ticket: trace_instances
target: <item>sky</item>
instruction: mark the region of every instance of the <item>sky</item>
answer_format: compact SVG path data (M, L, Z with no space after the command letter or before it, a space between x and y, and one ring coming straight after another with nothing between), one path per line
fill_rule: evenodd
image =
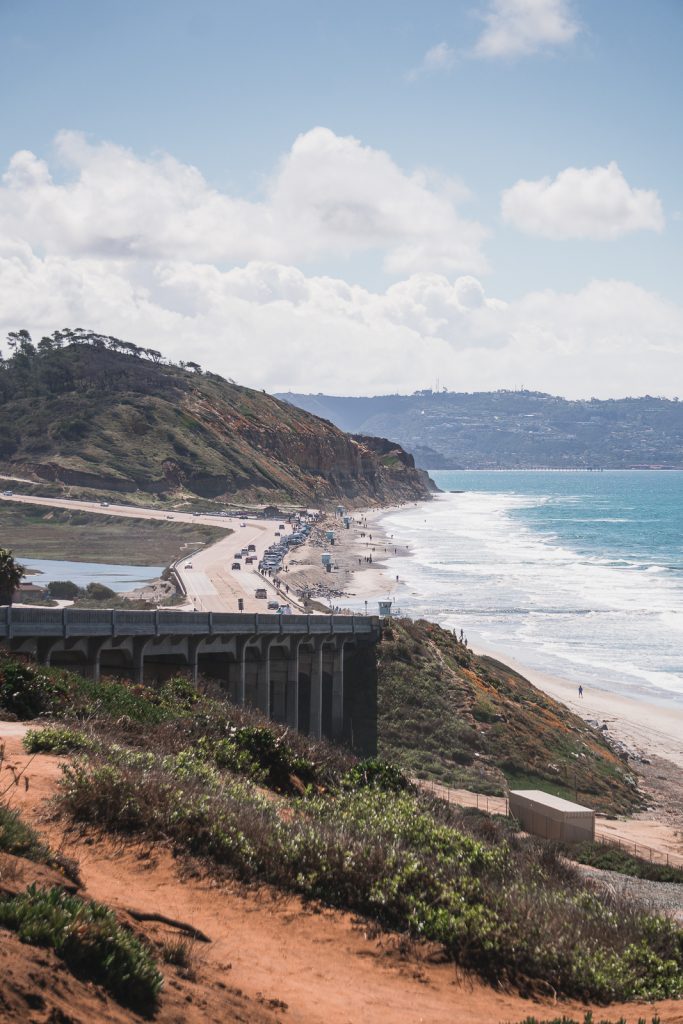
M60 327L81 327L120 337L265 390L373 394L440 386L459 391L525 387L577 398L683 394L683 188L680 107L683 81L683 2L677 0L346 0L343 5L314 0L97 0L0 0L0 333L27 328L36 340Z

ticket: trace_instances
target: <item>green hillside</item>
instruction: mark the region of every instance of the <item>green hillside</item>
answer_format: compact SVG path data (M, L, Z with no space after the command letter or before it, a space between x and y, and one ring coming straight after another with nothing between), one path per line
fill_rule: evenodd
M446 630L427 621L396 620L384 629L378 649L378 743L380 754L418 776L488 793L503 792L505 787L540 789L606 812L634 810L641 802L632 770L611 748L601 734L507 666L490 658L475 655Z
M11 357L0 364L0 472L120 494L172 495L180 493L245 502L322 502L341 498L358 503L417 499L429 495L426 478L400 446L375 438L350 438L334 425L263 393L236 385L191 363L176 365L163 363L159 352L84 331L63 331L34 344L26 331L10 335Z

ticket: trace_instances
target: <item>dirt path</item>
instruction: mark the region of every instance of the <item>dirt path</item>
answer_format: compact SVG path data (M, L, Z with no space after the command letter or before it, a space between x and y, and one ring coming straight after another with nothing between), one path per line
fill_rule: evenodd
M54 794L60 773L58 757L41 755L30 760L21 747L20 729L0 727L0 736L6 741L6 759L18 772L27 765L28 790L22 785L14 791L14 802L48 839L70 856L77 857L88 894L118 907L161 912L194 924L213 939L210 945L197 945L194 956L197 975L192 998L195 1011L186 1021L225 1022L240 1019L252 1021L274 1018L301 1024L454 1024L519 1022L532 1013L542 1019L555 1014L552 1003L534 1004L517 996L497 992L441 961L437 950L412 945L403 950L395 936L376 936L366 921L277 893L267 887L252 889L230 882L218 883L182 867L166 849L123 844L67 831L62 823L51 819L46 798ZM641 1004L600 1012L599 1019L618 1020L621 1014L631 1024L651 1012ZM668 1002L657 1007L663 1024L683 1024L683 1004ZM571 1003L561 1005L562 1011L583 1020L584 1007ZM247 1008L227 1010L227 991L220 986L227 986L232 1000L247 999Z

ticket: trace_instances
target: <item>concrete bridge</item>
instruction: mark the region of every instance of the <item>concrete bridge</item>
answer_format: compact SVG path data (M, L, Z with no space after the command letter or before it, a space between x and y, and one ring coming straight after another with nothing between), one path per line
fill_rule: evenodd
M357 693L358 687L345 686L345 664L350 657L367 663L353 674L373 684L374 672L368 657L380 634L379 618L363 616L287 615L204 612L82 610L78 609L28 609L0 606L0 645L14 652L29 654L41 663L75 670L98 681L102 673L143 682L159 682L179 672L187 674L196 682L200 675L218 681L234 703L252 705L272 719L317 738L353 739L354 711L357 719L374 713L375 695ZM373 748L372 740L361 745Z

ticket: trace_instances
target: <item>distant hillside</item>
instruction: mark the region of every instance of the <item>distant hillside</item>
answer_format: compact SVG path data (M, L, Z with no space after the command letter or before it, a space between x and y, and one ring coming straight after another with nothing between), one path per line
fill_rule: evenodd
M428 480L398 444L373 437L350 438L338 428L269 395L234 384L193 364L164 365L159 352L84 331L63 331L34 345L26 331L10 335L11 357L0 363L0 468L1 472L110 492L164 494L184 493L239 502L319 503L339 499L355 503L413 500L429 496Z
M545 467L556 468L629 468L642 467L683 468L683 401L649 397L608 400L571 401L542 393L501 391L470 394L426 391L407 396L340 397L323 395L281 394L277 397L325 418L351 433L369 432L391 437L414 455L418 466L428 469L464 469Z

